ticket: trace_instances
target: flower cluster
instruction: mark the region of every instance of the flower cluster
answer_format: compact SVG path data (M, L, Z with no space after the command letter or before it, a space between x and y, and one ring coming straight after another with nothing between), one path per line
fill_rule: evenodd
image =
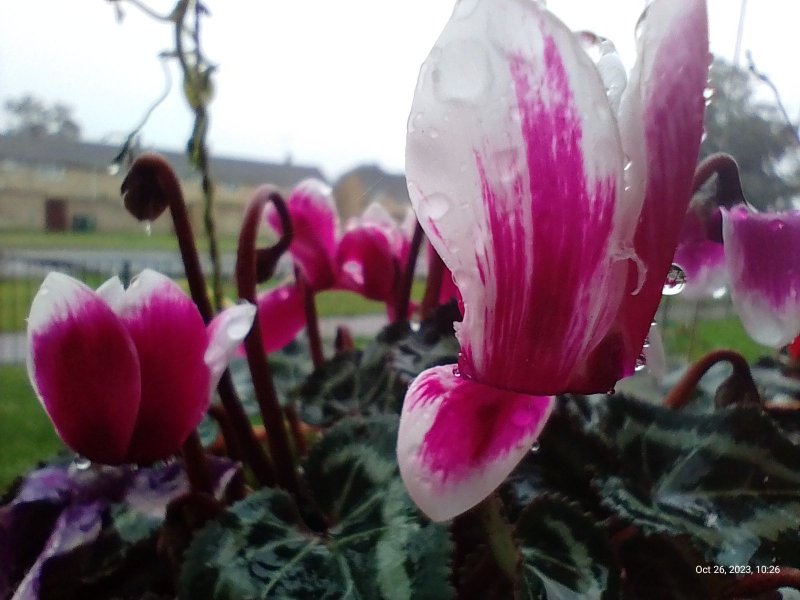
M28 321L29 373L35 391L63 441L83 458L106 464L149 463L173 456L206 413L216 384L251 325L256 311L253 305L237 305L221 313L206 327L197 308L176 283L155 271L145 270L125 289L116 276L94 291L66 274L50 273L33 300Z
M394 318L395 306L408 259L413 221L408 219L400 226L380 204L372 203L362 215L349 221L342 236L339 230L339 217L330 188L318 180L306 180L295 187L287 201L287 208L292 222L293 234L289 251L297 268L298 276L292 283L281 285L260 296L258 300L262 337L267 352L277 350L291 341L305 324L304 299L304 287L315 293L335 289L352 291L372 300L384 302L390 318ZM283 233L277 211L271 205L266 212L267 223L278 233Z
M409 388L403 408L397 449L401 472L411 497L432 519L445 520L480 502L498 485L535 442L552 408L555 394L605 392L635 367L663 289L690 197L701 135L709 57L706 6L702 0L655 0L638 26L639 57L628 81L610 42L596 36L575 35L537 2L498 0L494 2L460 2L422 68L409 120L406 165L411 199L423 229L452 273L463 300L464 321L456 326L461 352L458 364L432 368L422 373Z

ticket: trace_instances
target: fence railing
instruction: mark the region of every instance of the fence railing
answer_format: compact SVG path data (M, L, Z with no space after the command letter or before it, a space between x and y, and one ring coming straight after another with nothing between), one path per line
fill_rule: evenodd
M85 251L71 250L67 251L15 250L11 251L0 251L0 364L15 364L24 362L26 354L26 321L32 300L47 274L52 271L58 271L76 278L95 288L112 276L119 276L125 284L135 275L146 268L154 269L177 280L184 278L183 266L178 256L165 252ZM232 257L226 257L222 264L225 275L230 276L233 268Z

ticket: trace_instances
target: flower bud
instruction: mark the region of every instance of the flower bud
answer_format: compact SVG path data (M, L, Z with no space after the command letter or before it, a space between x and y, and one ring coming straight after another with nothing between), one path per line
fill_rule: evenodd
M152 221L158 218L169 205L168 181L170 177L177 184L174 172L164 158L154 153L146 153L138 157L132 165L121 186L121 191L125 208L136 218L141 221Z

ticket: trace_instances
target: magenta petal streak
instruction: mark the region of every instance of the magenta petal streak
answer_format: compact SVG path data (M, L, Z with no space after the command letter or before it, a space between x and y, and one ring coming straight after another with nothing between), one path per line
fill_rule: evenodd
M281 349L294 339L305 324L305 313L303 291L299 285L289 284L272 289L258 297L258 316L264 348L267 353Z
M454 375L454 364L425 370L412 384L405 399L398 439L398 457L401 473L410 495L422 510L435 521L446 520L477 504L501 483L531 447L545 423L554 403L553 397L531 396L497 389Z
M490 169L481 153L475 154L492 240L490 248L477 258L481 283L475 290L483 295L481 287L493 286L493 304L484 304L486 333L479 347L472 347L470 333L462 328L462 371L489 385L540 394L563 392L593 335L593 303L604 297L611 303L620 297L600 287L610 271L609 245L613 229L617 179L612 175L593 182L586 175L582 144L582 129L566 74L553 39L545 38L546 85L550 93L546 101L528 78L532 67L520 57L513 57L510 65L520 111L526 169L515 172L513 181L504 180L503 164L493 163ZM557 145L558 152L542 151L545 139ZM469 312L473 295L467 292L463 295ZM527 273L526 282L519 278Z

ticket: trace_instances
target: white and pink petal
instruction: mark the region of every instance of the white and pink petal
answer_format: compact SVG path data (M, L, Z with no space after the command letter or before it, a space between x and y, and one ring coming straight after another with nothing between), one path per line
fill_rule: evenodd
M207 326L207 345L205 351L204 360L210 372L209 393L212 394L219 380L244 339L251 329L256 315L256 306L246 302L226 309L217 315Z
M102 298L82 283L64 274L50 273L33 300L28 321L28 370L32 385L62 440L77 453L93 461L111 464L124 463L136 422L140 400L140 367L135 346L124 325Z
M782 213L762 214L751 212L746 208L741 207L723 211L723 235L727 265L730 276L732 300L746 331L756 342L776 348L789 344L800 332L800 211Z
M622 141L627 163L625 187L618 226L621 240L632 240L632 245L620 247L620 254L630 256L627 288L618 321L625 350L625 363L632 368L659 303L664 282L671 264L691 195L694 174L702 135L705 100L703 94L707 82L709 61L706 0L656 0L648 6L637 28L639 54L621 103L619 119Z
M309 179L302 182L295 187L287 201L287 208L292 222L293 236L289 250L307 282L315 290L327 289L332 285L335 277L334 263L339 229L339 218L331 188L326 184L316 179ZM280 219L274 207L270 203L266 210L267 223L278 233L282 233Z
M151 270L146 270L133 279L127 291L119 315L136 347L141 369L141 402L133 437L128 452L128 462L147 463L166 458L178 452L184 441L201 420L210 403L211 372L204 359L207 345L206 327L196 306L177 284L166 276Z
M460 514L479 503L496 489L531 448L545 424L554 404L554 397L540 397L505 391L481 384L454 374L454 364L427 369L415 379L407 392L401 417L397 446L397 454L401 475L410 496L423 512L435 521L444 521Z
M464 301L464 320L457 331L464 355L462 370L487 384L539 394L562 392L590 346L604 337L622 296L626 273L614 234L618 213L617 199L622 190L623 156L615 119L599 74L573 34L536 2L502 1L478 4L468 15L460 3L421 71L410 118L406 159L410 196L424 230L455 278Z

